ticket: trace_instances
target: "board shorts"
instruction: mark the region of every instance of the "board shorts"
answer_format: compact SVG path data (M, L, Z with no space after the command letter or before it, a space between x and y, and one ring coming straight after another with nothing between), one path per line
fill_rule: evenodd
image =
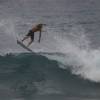
M34 40L34 32L31 30L29 30L28 34L25 36L30 36L32 41Z

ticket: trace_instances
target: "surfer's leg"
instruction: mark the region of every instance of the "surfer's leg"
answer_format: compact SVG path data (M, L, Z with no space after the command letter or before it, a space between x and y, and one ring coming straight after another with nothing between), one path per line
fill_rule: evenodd
M29 36L25 36L22 40L22 42L27 39L29 38Z
M31 41L34 41L34 31L31 35Z
M28 44L27 47L29 47L33 41L32 39Z
M27 46L31 45L31 44L34 40L34 34L33 32L30 36L30 41Z
M31 36L32 32L30 29L29 31L25 37L23 38L22 42L27 39Z

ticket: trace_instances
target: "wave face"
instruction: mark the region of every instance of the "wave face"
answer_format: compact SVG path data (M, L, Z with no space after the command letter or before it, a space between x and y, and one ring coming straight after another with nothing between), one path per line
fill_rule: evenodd
M99 98L100 98L100 84L87 80L83 79L82 77L78 77L77 75L72 74L70 69L64 69L60 67L58 62L54 60L51 60L43 56L35 54L28 53L24 53L20 54L8 54L4 56L0 56L0 98L2 98L2 100L15 100L16 97L19 100L33 100L34 97L34 100L39 100L43 99L45 100L48 98L60 100L60 99L64 99L69 97L74 98L84 98L83 100L88 97L89 98L96 98L96 100Z

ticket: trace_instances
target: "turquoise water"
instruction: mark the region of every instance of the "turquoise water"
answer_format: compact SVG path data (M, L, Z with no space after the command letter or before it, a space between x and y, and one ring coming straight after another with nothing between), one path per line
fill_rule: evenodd
M100 88L99 90L100 84L98 83L97 83L87 80L81 78L76 75L72 75L72 74L69 68L66 70L59 68L59 63L58 65L57 61L50 60L45 57L40 55L37 55L26 53L22 54L17 54L15 55L11 54L3 56L0 57L0 80L1 95L0 95L3 100L7 99L8 100L19 99L17 100L23 99L28 100L34 100L32 99L39 100L43 99L46 100L48 97L48 100L55 99L59 100L62 99L66 100L67 97L68 99L69 100L77 99L88 100L86 99L93 100L99 100L100 96Z

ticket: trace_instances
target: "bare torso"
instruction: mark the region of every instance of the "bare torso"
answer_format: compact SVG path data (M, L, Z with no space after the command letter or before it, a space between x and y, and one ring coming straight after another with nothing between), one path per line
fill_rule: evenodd
M39 41L38 39L39 43L41 39L41 34L43 25L47 25L45 24L38 24L34 26L33 26L31 30L29 30L28 34L23 38L22 42L28 38L31 38L31 40L28 44L28 47L34 40L34 32L39 32L37 31L41 32L39 34Z
M32 31L34 32L41 31L42 27L38 27L38 25L34 26L33 25Z

